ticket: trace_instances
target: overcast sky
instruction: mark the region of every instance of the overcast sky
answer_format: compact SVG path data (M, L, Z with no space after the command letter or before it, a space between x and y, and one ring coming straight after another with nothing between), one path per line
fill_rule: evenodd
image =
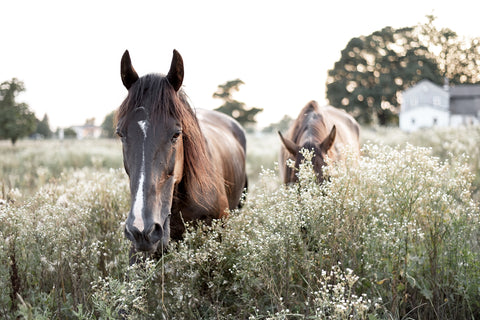
M99 126L106 115L117 108L127 94L120 78L120 60L124 50L129 49L133 64L139 75L155 72L167 73L174 48L183 56L185 67L184 88L194 107L212 109L221 105L221 100L211 98L218 85L240 77L245 83L233 97L249 105L265 109L257 118L261 126L278 121L286 114L296 117L300 109L310 100L314 99L325 105L325 85L327 72L340 57L340 52L351 38L362 35L368 35L386 26L399 27L412 26L425 21L425 15L432 13L438 17L437 26L450 28L462 36L480 36L478 17L480 13L480 2L468 0L445 1L441 0L365 1L354 0L336 1L267 1L257 0L225 1L194 0L188 1L100 1L0 0L0 29L2 42L0 49L0 83L15 77L25 82L26 91L17 98L19 102L27 102L40 120L47 112L52 129L83 124L87 118L95 117Z

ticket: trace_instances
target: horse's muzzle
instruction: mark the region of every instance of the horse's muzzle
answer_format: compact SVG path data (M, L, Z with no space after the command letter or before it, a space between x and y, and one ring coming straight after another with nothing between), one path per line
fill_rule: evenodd
M134 248L136 252L143 252L154 253L160 249L161 252L165 251L168 244L168 230L164 230L164 229L160 224L156 223L149 228L142 231L138 230L135 226L126 225L125 230L125 234L126 238L132 241Z

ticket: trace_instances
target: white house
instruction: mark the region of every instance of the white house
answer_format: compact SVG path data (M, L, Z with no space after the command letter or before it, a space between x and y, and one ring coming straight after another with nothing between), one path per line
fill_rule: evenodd
M399 122L400 128L404 131L414 131L421 128L436 126L448 126L450 122L449 101L449 93L441 87L427 80L422 80L412 87L403 92L402 97L402 102L399 117Z
M447 84L442 87L435 84L428 80L422 80L412 87L403 92L402 97L402 102L399 117L400 128L404 131L411 132L422 128L426 128L436 126L454 126L480 123L480 85L459 85L451 87Z
M101 127L90 124L84 124L86 125L78 126L73 126L72 129L76 132L76 136L78 140L85 139L98 138L100 137L102 132L102 128Z

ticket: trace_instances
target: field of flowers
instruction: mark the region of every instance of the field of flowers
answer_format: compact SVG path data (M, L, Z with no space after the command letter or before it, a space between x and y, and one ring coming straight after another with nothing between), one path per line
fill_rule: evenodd
M407 135L396 129L364 129L362 133L363 156L357 165L350 158L326 170L331 178L320 186L315 183L310 162L306 161L299 171L300 183L287 187L280 184L276 166L279 144L277 135L254 134L248 137L248 169L250 188L244 208L231 214L227 221L219 221L210 226L189 227L184 240L172 245L162 259L128 266L129 243L123 236L123 225L129 206L128 180L122 168L121 147L118 141L97 140L81 141L19 141L15 147L0 141L0 287L0 319L342 319L471 319L480 317L480 220L479 210L480 188L480 132L478 128L427 130Z

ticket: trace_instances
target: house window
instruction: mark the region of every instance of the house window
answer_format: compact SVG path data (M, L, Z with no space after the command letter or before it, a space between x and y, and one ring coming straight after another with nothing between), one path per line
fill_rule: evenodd
M436 126L437 125L437 121L438 119L437 118L433 118L433 126Z
M414 125L415 125L415 120L413 117L411 120L411 124Z

